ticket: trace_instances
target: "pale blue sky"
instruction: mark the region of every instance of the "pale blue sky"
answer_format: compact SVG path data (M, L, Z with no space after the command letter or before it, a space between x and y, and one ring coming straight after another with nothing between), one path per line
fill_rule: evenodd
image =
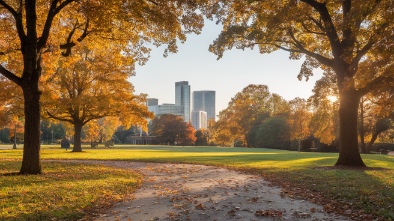
M270 54L259 54L257 47L253 50L248 49L244 51L235 49L230 51L226 51L222 59L216 60L217 56L212 53L208 52L208 47L218 35L220 32L220 27L213 22L208 21L200 35L190 35L185 43L179 45L179 51L175 54L170 54L166 59L162 56L164 48L153 48L149 61L143 66L136 66L136 76L129 79L135 87L136 93L147 93L150 98L158 98L160 103L175 103L175 82L180 81L188 81L192 91L203 90L216 90L216 115L223 109L227 107L228 103L234 95L250 84L263 84L268 86L271 93L277 93L287 100L293 99L296 97L307 98L312 94L312 90L316 80L320 79L321 74L317 73L307 81L299 81L297 78L302 62L299 60L290 60L288 52L281 51L277 51Z

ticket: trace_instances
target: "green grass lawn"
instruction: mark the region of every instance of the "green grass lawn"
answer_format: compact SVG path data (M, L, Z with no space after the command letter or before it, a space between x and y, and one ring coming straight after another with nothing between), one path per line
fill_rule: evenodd
M18 205L23 207L34 206L34 195L40 195L40 191L53 191L37 188L36 184L50 188L62 189L61 185L68 186L76 181L92 183L91 180L102 180L103 184L93 182L91 189L80 189L98 197L78 205L69 205L64 201L58 201L51 204L61 209L59 213L63 216L63 206L75 206L76 211L81 211L92 206L97 201L103 201L99 196L104 194L96 192L94 188L101 189L107 179L117 179L122 180L130 172L118 169L119 174L112 174L113 168L64 163L51 163L44 160L49 159L80 159L103 160L121 160L155 162L189 163L211 165L236 169L259 174L277 185L281 185L288 196L304 198L322 204L328 212L333 211L346 214L352 209L358 214L347 214L360 217L360 214L371 214L386 220L394 220L394 157L385 155L363 155L364 162L371 168L364 170L340 169L331 167L336 161L338 154L326 153L303 153L266 149L203 147L142 146L126 146L117 145L116 148L106 149L102 148L96 149L85 147L84 152L74 153L61 149L57 146L43 146L41 153L44 174L40 176L1 176L1 209L10 208L8 213L2 213L0 219L8 216L20 208L13 208ZM18 171L22 154L22 150L4 150L0 149L1 154L0 167L0 173L3 174ZM30 213L35 216L50 217L56 210L50 209L48 205L43 205ZM122 182L130 182L130 188L126 191L131 191L139 183L139 178L134 176L131 182L126 179ZM64 177L61 182L52 183L56 176ZM100 178L91 177L89 170L94 174L105 176ZM24 194L25 188L29 188L32 194ZM96 168L103 168L101 172L94 172ZM109 191L106 196L110 197L113 193ZM3 186L4 183L16 184ZM76 184L72 187L84 186ZM22 186L15 190L14 186ZM364 219L368 219L368 215L364 215ZM58 193L64 198L64 193ZM61 215L54 214L52 216L57 217ZM86 168L79 171L79 167ZM26 213L19 213L21 217ZM119 199L119 194L114 199ZM118 187L114 186L114 192ZM32 180L27 182L23 179ZM103 175L108 173L108 177ZM32 200L32 202L23 200Z

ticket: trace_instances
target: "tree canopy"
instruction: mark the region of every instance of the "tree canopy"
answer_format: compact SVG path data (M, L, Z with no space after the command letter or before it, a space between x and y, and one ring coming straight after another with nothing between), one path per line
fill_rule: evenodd
M326 1L314 0L292 0L280 1L274 0L260 1L238 0L219 0L212 3L209 16L215 16L223 26L222 32L210 47L210 51L217 54L220 59L226 50L234 48L242 49L258 47L261 53L267 53L280 49L290 52L290 59L305 59L298 76L299 79L308 78L313 74L313 69L320 68L324 70L326 74L333 74L339 91L339 127L340 153L336 165L365 167L358 150L357 129L357 111L360 98L374 88L384 88L382 92L393 86L393 62L388 62L392 56L394 33L394 10L394 0L368 0L364 1L348 0L339 1L331 0ZM377 64L370 68L381 67L379 71L362 72L369 65L363 65L373 61ZM375 66L380 62L380 66Z
M88 48L88 45L81 44L74 49L74 54L66 58L60 58L58 66L55 72L51 73L46 73L48 81L43 84L43 93L42 106L44 116L54 119L67 122L74 126L74 145L73 152L82 151L81 146L81 133L82 127L90 121L99 119L105 117L117 117L127 128L132 124L138 124L146 128L147 123L146 118L152 118L153 116L147 109L145 105L145 95L134 95L134 89L132 85L128 80L133 73L131 58L122 55L121 51L110 48Z
M40 101L41 91L39 87L40 78L44 76L43 69L49 69L57 56L71 56L74 47L83 42L98 47L107 48L108 46L122 48L125 56L131 56L136 60L144 62L146 57L143 55L150 51L146 46L147 42L155 45L168 44L166 52L177 52L177 41L186 41L186 33L199 33L203 24L203 19L197 10L197 5L195 1L183 0L116 0L112 1L102 0L26 0L16 1L0 0L0 34L2 38L0 42L0 73L19 86L23 90L25 119L25 132L23 159L20 174L41 174L40 151L40 134L39 130L40 116Z
M153 118L152 124L151 135L156 136L156 141L161 144L178 145L184 145L182 146L189 145L187 146L193 145L196 140L195 133L195 129L188 123L186 123L182 117L170 114L164 114L159 117Z

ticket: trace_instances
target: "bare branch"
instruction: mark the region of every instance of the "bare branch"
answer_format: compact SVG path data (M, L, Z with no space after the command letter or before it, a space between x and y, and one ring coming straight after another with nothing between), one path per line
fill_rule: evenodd
M71 54L71 50L75 45L76 47L76 43L72 41L72 37L74 34L76 29L80 27L77 22L71 31L68 36L67 41L65 44L60 45L60 49L64 49L67 51L63 52L62 51L62 55L66 57L70 55ZM88 31L89 24L89 20L87 19L83 32L79 38L76 40L79 42L83 41L91 32Z
M342 54L343 53L340 40L336 29L325 3L321 3L316 1L317 0L300 0L303 2L309 5L315 9L320 15L323 21L324 27L324 29L330 42L332 50L332 52L335 58L339 58Z
M74 121L72 119L66 118L58 117L54 115L48 111L45 112L48 114L49 118L55 119L56 120L70 122L68 123L74 124Z
M158 3L152 0L147 0L147 1L152 3L156 5L160 5Z
M312 17L309 18L315 23L315 25L319 27L321 31L326 32L325 28L324 27L321 22L322 21L319 21Z
M18 35L23 45L25 41L26 35L24 31L23 25L22 12L22 1L20 0L19 9L17 10L14 9L9 5L2 0L0 0L0 5L1 5L9 11L14 18L16 23L15 25L16 25Z
M385 23L378 29L375 32L361 50L357 51L357 53L355 57L353 59L350 67L356 69L360 60L373 46L376 42L377 40L377 36L379 36L383 30L387 27L388 27L389 23L387 23L389 22Z
M7 78L13 82L20 86L22 83L22 79L11 72L5 68L0 63L0 73Z
M42 34L40 39L38 42L38 49L41 49L46 43L49 37L50 31L54 17L65 7L73 2L75 2L75 0L68 0L61 2L59 6L57 6L60 0L53 0L49 10Z
M1 5L9 11L13 16L13 17L17 17L18 14L17 11L16 11L9 5L2 0L0 0L0 5Z
M365 86L362 88L358 89L359 94L362 96L368 93L373 89L379 85L385 82L394 82L394 76L386 74L382 74L382 75L376 78L371 81Z
M0 52L0 55L5 55L11 53L15 51L19 51L22 49L9 49L9 50L2 52Z
M322 32L318 32L310 30L305 24L304 22L301 23L302 27L306 30L306 32L313 34L322 35L326 35L326 34Z

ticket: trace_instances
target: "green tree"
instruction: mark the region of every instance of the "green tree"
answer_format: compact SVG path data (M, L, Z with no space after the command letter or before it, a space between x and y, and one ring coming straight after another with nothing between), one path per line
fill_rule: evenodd
M42 141L46 141L46 143L51 143L61 139L65 136L66 136L66 131L62 124L61 123L51 122L51 121L47 119L43 119L40 124L41 135L41 139ZM53 140L52 138L53 136Z
M2 37L0 45L0 73L21 88L23 92L25 120L25 139L22 163L20 174L40 174L42 170L40 160L40 99L41 93L39 85L40 79L45 77L41 71L51 69L53 55L66 56L71 54L73 47L82 42L87 42L92 45L98 42L97 47L105 47L109 45L116 44L123 48L125 54L144 60L143 54L149 51L143 44L151 42L155 45L168 44L167 52L177 52L176 44L178 40L185 41L187 33L200 32L203 22L202 16L198 14L196 2L187 0L115 0L111 1L105 0L28 0L14 1L0 0L0 33Z
M394 81L392 72L386 71L393 67L392 63L382 71L371 73L368 78L364 78L365 74L359 70L363 63L373 59L385 61L392 55L392 43L390 39L394 39L394 23L392 19L394 15L394 2L390 0L372 0L358 1L354 0L332 1L304 0L292 0L280 1L274 0L260 1L238 0L219 0L213 2L212 10L209 16L214 14L223 25L223 31L210 47L210 51L214 52L219 58L223 57L223 52L234 47L242 49L258 46L261 53L267 53L280 49L289 51L291 59L299 59L304 55L305 59L298 77L307 79L313 74L312 70L319 67L327 73L331 72L334 74L339 93L339 157L335 165L366 167L358 150L357 127L357 114L360 98L374 88Z
M279 149L283 149L290 145L290 130L288 120L285 116L276 116L268 119L263 122L259 127L256 134L257 147L268 148Z
M10 134L10 130L7 128L3 128L5 129L1 129L0 132L0 142L3 143L10 143L10 139L9 138Z

